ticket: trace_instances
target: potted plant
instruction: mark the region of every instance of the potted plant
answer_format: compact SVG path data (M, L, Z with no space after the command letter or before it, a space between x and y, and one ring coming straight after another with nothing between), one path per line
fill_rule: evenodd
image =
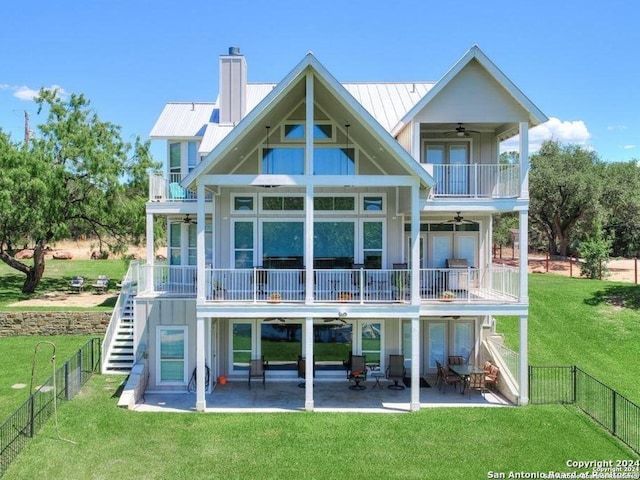
M281 302L282 298L281 294L278 292L274 292L270 294L269 297L268 301L271 303L277 303Z
M455 293L454 292L449 290L446 290L440 293L440 300L443 301L453 301L456 297Z
M338 301L350 301L352 298L352 294L349 292L339 292L338 295Z

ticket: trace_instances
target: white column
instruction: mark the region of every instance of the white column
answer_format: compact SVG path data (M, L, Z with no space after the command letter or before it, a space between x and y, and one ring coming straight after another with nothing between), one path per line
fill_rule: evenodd
M155 252L154 245L154 215L151 213L147 213L146 216L146 261L147 265L153 265Z
M520 387L519 404L522 405L527 405L529 401L528 365L528 316L521 316L519 323L519 341L520 349L519 347L520 367L520 382L519 389Z
M419 184L411 186L411 263L410 267L412 274L410 277L411 281L411 303L414 305L420 305L420 276L419 272L420 268L420 215L419 192Z
M197 189L197 258L197 287L197 303L204 302L206 296L205 291L205 215L205 188L204 184L198 184Z
M529 150L528 145L529 141L528 130L528 122L520 122L519 143L519 151L521 172L520 177L521 182L520 191L520 199L529 199L529 187L528 183L529 173Z
M412 345L411 352L411 391L410 410L415 412L420 410L420 342L419 315L411 319L411 339Z
M528 293L528 210L519 211L519 262L520 284L520 302L528 304L529 300Z
M313 317L306 317L305 322L305 356L306 360L305 381L305 411L314 411L313 380L313 370L314 360L313 341L314 337L313 328Z
M306 225L305 232L305 300L306 304L313 303L313 291L314 287L313 276L313 243L314 209L313 205L314 197L314 189L313 185L307 185L306 189L305 210L305 221ZM309 72L306 77L306 102L305 149L305 168L304 172L307 177L313 175L314 149L313 139L314 131L314 92L313 75Z
M196 320L196 381L196 411L205 411L206 407L205 392L205 318L198 317Z

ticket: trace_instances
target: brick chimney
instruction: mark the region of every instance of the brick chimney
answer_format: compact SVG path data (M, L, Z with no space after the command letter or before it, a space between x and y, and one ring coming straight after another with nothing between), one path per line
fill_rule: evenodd
M246 112L246 99L247 65L244 55L241 55L238 47L230 47L228 55L220 55L220 70L219 117L220 124L237 124L244 116Z

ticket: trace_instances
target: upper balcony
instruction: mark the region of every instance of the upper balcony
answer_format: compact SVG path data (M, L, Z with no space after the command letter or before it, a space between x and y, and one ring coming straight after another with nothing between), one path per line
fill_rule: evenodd
M450 199L454 198L465 199L494 199L517 198L520 194L520 164L438 164L422 163L423 166L436 182L432 192L434 199Z
M396 269L313 269L313 290L306 296L306 271L301 269L215 269L207 268L205 272L206 284L205 300L214 304L234 304L240 306L249 303L310 303L326 304L343 303L370 305L410 302L410 270ZM484 304L505 303L518 303L520 295L519 272L517 268L497 264L482 268L420 269L420 303L443 302ZM195 296L197 275L196 266L139 265L138 270L138 292L143 293L188 296Z
M198 196L194 192L184 189L180 184L183 177L180 173L166 175L158 173L151 173L149 179L149 201L154 202L195 202Z

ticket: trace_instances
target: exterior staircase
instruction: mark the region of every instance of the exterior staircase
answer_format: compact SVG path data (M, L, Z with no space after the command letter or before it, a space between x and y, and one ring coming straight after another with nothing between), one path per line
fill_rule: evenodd
M103 356L101 369L103 374L129 374L135 362L134 341L134 299L137 292L137 284L130 278L129 271L122 284L121 291L113 311L109 326L105 335L102 347Z

